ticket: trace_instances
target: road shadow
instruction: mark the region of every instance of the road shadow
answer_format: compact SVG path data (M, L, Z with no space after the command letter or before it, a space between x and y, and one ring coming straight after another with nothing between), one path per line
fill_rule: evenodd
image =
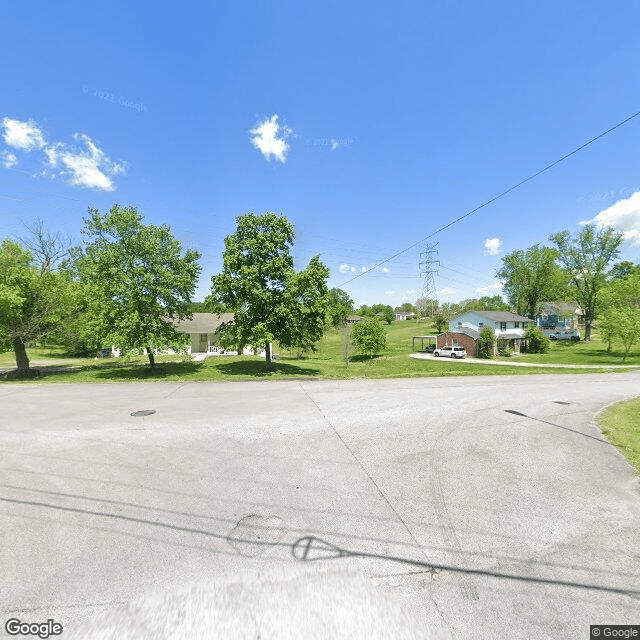
M312 367L295 365L277 361L269 364L265 361L247 360L241 360L239 361L227 362L214 365L222 374L233 376L242 376L265 377L271 376L275 374L283 374L289 376L295 375L308 377L320 375L320 370Z
M312 535L303 536L292 542L281 540L265 540L250 531L249 536L216 533L202 528L188 527L157 520L76 507L60 505L32 500L24 500L0 497L0 502L6 505L16 505L41 508L48 511L62 512L107 518L113 520L203 536L224 541L235 548L239 543L257 548L281 548L288 549L292 557L298 562L315 562L337 560L351 557L385 560L419 568L420 572L431 573L449 572L528 583L607 593L625 596L635 599L640 599L640 591L632 588L625 588L585 582L523 575L492 570L433 563L405 557L362 551L354 548L348 549L338 546ZM268 527L258 526L254 527L257 532Z

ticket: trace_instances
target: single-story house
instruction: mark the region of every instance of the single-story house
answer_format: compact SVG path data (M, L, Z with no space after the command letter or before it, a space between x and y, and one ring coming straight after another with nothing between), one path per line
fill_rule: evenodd
M584 313L580 307L576 302L566 302L559 301L555 302L543 302L541 305L541 311L536 317L536 325L542 328L568 328L577 329L584 326Z
M464 347L469 355L477 355L477 340L480 332L484 326L490 326L494 331L497 339L494 351L502 347L508 347L516 352L520 351L527 325L534 321L529 318L511 312L497 311L485 311L473 310L456 317L449 322L449 331L438 336L437 341L437 348L451 345Z
M208 313L198 312L193 314L192 320L185 319L173 321L174 328L180 333L190 334L190 344L187 350L189 354L217 354L236 355L238 351L227 351L219 346L219 331L222 324L233 321L235 313ZM254 355L254 350L246 346L243 350L243 355ZM257 349L257 355L264 355L264 349Z
M412 312L394 312L395 321L396 320L407 320L415 317L415 314Z
M365 316L359 315L348 315L346 318L346 322L349 324L355 324L353 323L363 322L366 318Z
M224 323L232 321L234 317L234 313L219 313L221 314L199 312L194 314L191 320L185 319L172 322L175 328L179 333L189 334L190 338L189 353L215 353L219 351L218 343L220 326Z

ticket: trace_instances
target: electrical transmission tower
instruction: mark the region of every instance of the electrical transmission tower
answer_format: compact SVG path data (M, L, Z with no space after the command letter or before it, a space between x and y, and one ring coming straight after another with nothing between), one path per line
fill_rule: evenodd
M425 300L425 311L426 315L431 316L435 313L437 305L437 297L435 283L435 277L438 273L436 266L440 264L437 258L438 252L436 247L438 243L426 245L420 255L420 274L423 279L421 298Z

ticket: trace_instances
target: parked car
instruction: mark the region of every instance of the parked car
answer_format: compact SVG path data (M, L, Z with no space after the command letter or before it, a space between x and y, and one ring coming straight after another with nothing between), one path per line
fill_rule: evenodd
M447 346L440 348L436 348L433 353L434 357L441 357L462 358L466 357L467 353L463 347L451 346Z
M580 341L580 335L578 331L573 329L554 329L556 330L544 331L544 332L550 340L561 340Z

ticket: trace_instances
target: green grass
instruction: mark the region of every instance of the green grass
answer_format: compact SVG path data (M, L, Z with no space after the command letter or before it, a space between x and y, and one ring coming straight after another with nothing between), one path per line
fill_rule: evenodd
M629 462L640 474L640 397L632 400L616 404L604 410L598 417L598 422L603 433L612 444L617 447Z
M519 362L526 362L546 364L596 364L601 365L622 364L623 352L614 345L611 352L606 351L607 344L601 340L597 331L593 331L591 342L550 341L550 351L545 354L526 354L514 356L510 358L499 357L498 360L513 360ZM640 343L631 349L624 363L626 365L640 365Z
M27 350L33 367L40 369L42 375L38 379L50 382L96 382L146 380L193 381L220 381L270 379L323 379L389 378L497 375L534 375L542 373L568 373L561 369L512 367L485 364L467 364L455 361L436 361L420 360L408 357L412 350L412 335L432 335L437 333L433 327L423 323L404 321L385 326L389 347L383 355L371 358L354 355L346 368L343 357L343 336L338 330L329 329L319 344L317 351L298 360L295 352L281 349L276 345L274 350L280 357L269 368L263 358L251 356L222 356L210 357L201 362L194 362L187 356L158 356L156 369L151 370L144 355L128 359L120 358L66 358L62 349L55 347L44 347ZM52 364L45 366L38 363L59 359L63 360L55 366L73 366L74 370L66 371L52 370ZM0 354L0 367L15 367L12 353ZM600 369L588 369L581 372L596 372Z

